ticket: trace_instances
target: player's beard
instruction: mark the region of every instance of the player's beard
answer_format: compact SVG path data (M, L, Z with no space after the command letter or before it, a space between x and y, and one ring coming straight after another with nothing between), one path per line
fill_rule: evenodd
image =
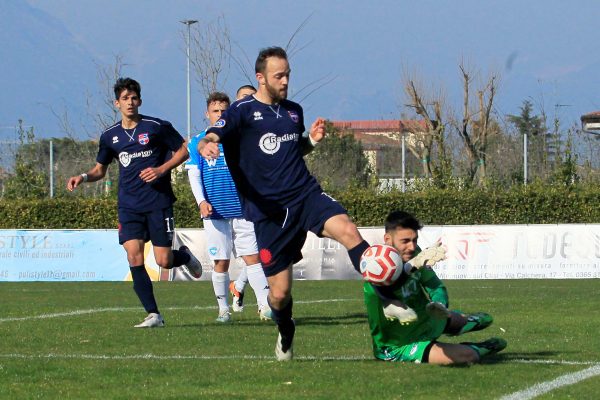
M265 87L270 96L273 101L273 102L278 103L282 100L287 98L287 87L286 85L285 89L279 90L269 84L268 80L265 80Z

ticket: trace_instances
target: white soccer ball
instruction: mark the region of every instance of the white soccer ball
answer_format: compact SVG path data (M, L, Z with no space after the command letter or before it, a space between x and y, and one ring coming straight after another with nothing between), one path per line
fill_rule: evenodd
M368 247L363 253L360 262L360 269L363 279L375 285L388 286L395 282L401 276L403 269L403 262L401 256L395 248L391 246L378 244Z

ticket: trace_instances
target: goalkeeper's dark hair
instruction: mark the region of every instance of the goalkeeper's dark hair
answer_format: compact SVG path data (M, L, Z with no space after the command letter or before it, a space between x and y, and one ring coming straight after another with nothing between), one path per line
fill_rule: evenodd
M398 228L404 228L411 229L415 231L419 231L423 227L417 218L407 212L398 210L399 211L393 211L389 213L385 220L385 233L390 232L395 230Z

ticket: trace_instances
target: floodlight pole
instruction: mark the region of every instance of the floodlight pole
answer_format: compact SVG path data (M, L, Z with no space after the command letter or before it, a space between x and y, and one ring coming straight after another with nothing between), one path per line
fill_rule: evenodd
M526 187L528 180L528 145L527 134L526 132L523 136L523 154L524 174L524 184Z
M187 25L187 40L186 47L187 69L187 139L189 143L191 136L191 95L190 72L190 54L191 32L191 25L198 22L197 20L182 20L181 23Z
M49 189L49 193L50 199L54 197L54 156L53 142L51 139L49 142L49 175L50 179L49 185L50 185Z
M401 172L402 176L402 183L401 187L402 193L405 193L406 189L406 159L405 138L405 134L402 130L401 136L401 140L402 162L402 168Z

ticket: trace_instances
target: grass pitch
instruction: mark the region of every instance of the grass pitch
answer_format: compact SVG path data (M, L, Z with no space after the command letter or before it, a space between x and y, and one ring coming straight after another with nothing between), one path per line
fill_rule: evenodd
M487 330L444 340L454 342L500 336L508 341L507 350L481 364L465 367L450 367L378 362L373 359L360 281L294 281L294 315L296 320L295 361L288 363L274 362L274 346L277 333L273 323L259 321L252 292L248 291L245 312L233 314L233 323L226 325L216 323L217 310L211 282L160 282L155 284L155 293L167 325L164 329L133 329L146 316L128 282L91 283L0 283L0 398L15 399L199 399L393 399L397 398L448 399L531 398L596 398L600 392L600 316L597 309L600 302L600 280L506 280L502 281L445 281L450 292L451 307L465 311L487 311L495 317L495 323Z

